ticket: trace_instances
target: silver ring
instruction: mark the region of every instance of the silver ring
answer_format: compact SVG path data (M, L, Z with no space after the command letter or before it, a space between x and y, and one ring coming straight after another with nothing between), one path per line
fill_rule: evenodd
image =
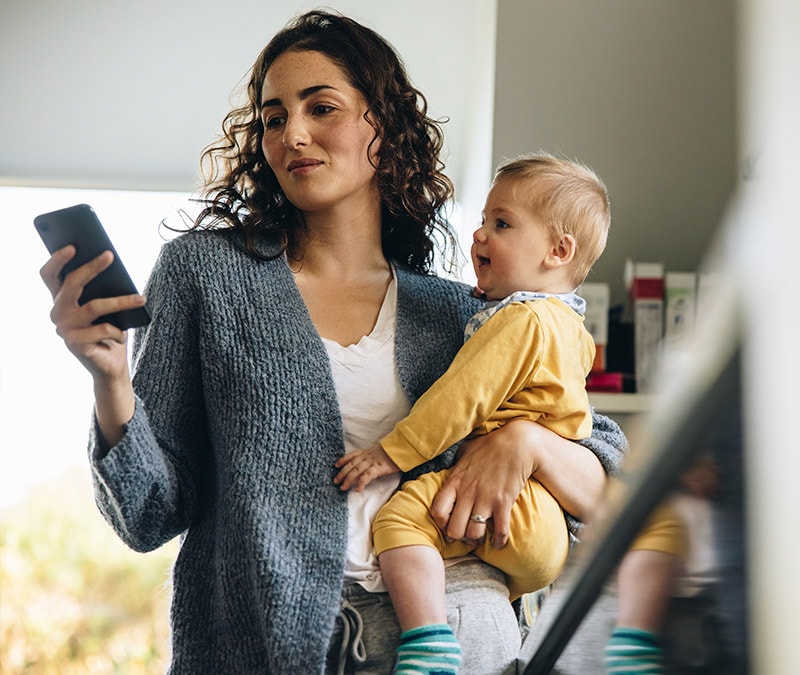
M473 514L470 519L474 522L481 524L484 524L488 522L488 518L482 515L478 514Z

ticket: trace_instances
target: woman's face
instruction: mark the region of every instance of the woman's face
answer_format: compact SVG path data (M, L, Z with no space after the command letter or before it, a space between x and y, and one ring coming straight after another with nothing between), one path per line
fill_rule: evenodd
M370 145L376 132L364 117L367 105L363 95L350 84L343 70L323 53L312 51L288 52L278 57L267 71L261 93L261 116L264 128L262 150L288 200L307 215L344 206L354 210L374 207L380 201L375 169L369 161ZM372 147L373 158L380 144L376 142Z

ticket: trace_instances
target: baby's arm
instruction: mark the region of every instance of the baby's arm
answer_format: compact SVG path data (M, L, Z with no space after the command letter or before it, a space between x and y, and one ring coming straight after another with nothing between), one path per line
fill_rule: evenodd
M469 436L474 429L489 419L515 395L532 385L540 365L544 332L538 315L522 304L512 304L495 315L476 332L461 348L447 370L414 404L408 416L396 424L393 430L381 439L381 445L402 471L408 471L439 455L454 444ZM507 417L523 416L534 421L539 415L534 408L517 406Z
M390 458L378 443L367 449L358 449L344 455L334 465L341 470L334 479L334 483L340 486L341 490L346 491L355 486L356 491L361 491L376 478L393 473L399 472L399 468Z
M529 384L539 364L542 334L538 316L524 306L511 305L490 320L460 349L449 368L416 402L407 417L402 420L372 448L353 451L340 458L335 465L340 470L333 481L344 491L354 486L359 491L377 477L398 471L408 471L431 459L465 437L479 424L484 421L515 393Z

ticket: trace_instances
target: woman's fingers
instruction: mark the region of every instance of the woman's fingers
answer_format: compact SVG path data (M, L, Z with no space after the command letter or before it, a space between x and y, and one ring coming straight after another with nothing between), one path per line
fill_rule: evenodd
M73 258L76 252L75 247L70 245L55 251L50 258L40 269L40 275L54 300L61 287L60 272L69 260Z
M488 523L478 522L484 520L491 522L492 544L497 549L507 544L510 527L511 509L531 472L531 465L525 454L517 452L510 436L512 423L490 434L470 439L461 444L460 457L433 503L431 510L432 517L449 539L480 539L484 537Z
M496 515L493 516L493 525L492 544L494 548L503 548L508 542L510 531L510 509L501 508L495 510Z
M71 272L62 282L60 276L63 267L74 255L74 247L68 246L55 252L51 258L40 270L40 274L55 300L50 316L57 329L57 333L62 336L68 330L76 326L89 326L99 318L114 313L143 306L145 302L144 297L138 294L95 299L80 305L79 301L87 284L108 268L113 261L113 253L106 251ZM115 335L114 339L119 340L119 336Z
M110 297L108 298L97 298L79 306L79 311L83 313L90 324L107 315L123 311L137 308L145 305L145 300L144 296L137 294Z
M113 260L113 255L110 251L106 251L74 270L66 277L61 285L61 293L65 294L65 299L77 305L80 298L86 285L112 264Z
M109 266L113 260L113 253L107 251L70 272L62 281L61 276L64 266L75 256L75 247L67 246L55 252L39 272L54 301L50 313L56 332L64 341L68 348L94 376L106 379L127 375L127 363L126 332L109 323L97 320L107 315L143 306L145 302L144 297L136 294L107 298L98 298L80 305L79 301L87 284Z
M64 337L63 333L73 329L79 329L90 328L96 325L108 325L108 338L114 339L118 341L124 338L125 331L101 319L109 315L124 311L138 308L145 305L145 298L141 295L129 295L95 299L80 305L76 303L67 307L55 305L51 313L51 319L56 327L56 331L60 336Z
M106 351L113 344L122 345L126 344L126 333L109 323L105 322L100 324L70 328L56 326L56 332L65 342L70 350L80 357L91 357L99 349Z
M430 509L431 515L448 540L482 540L486 533L487 524L492 520L494 508L480 496L480 486L464 472L452 472L435 498Z
M62 280L61 273L64 267L75 255L75 246L69 245L55 252L40 270L40 275L51 294L56 304L55 311L57 316L63 313L59 309L59 305L77 305L85 286L96 277L113 262L113 255L110 251L106 251L74 270Z

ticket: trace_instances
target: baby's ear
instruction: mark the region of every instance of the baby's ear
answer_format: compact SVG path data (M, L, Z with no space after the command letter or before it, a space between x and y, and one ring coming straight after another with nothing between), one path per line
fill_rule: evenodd
M548 267L555 268L568 264L572 261L576 252L576 242L574 236L570 234L564 234L556 241L548 252L545 263Z

